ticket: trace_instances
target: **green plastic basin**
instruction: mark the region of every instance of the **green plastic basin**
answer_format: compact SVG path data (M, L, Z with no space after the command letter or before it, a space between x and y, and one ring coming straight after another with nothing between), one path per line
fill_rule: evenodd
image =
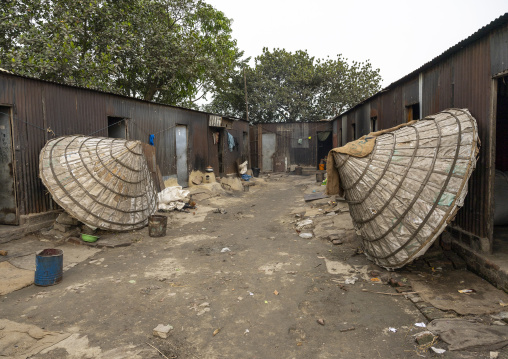
M83 241L90 242L96 242L99 238L99 237L91 235L85 234L81 234L81 238Z

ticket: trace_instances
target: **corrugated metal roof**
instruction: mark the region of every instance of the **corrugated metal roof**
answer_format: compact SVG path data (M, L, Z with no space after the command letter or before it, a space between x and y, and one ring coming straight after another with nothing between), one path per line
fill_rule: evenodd
M186 108L178 106L169 105L152 101L149 101L137 98L110 92L89 88L75 85L71 85L54 81L40 79L30 76L17 74L13 72L0 68L0 72L8 74L14 76L28 79L32 80L64 86L74 88L111 95L147 103L150 103L168 107L181 109L191 111L212 115L216 115L239 121L245 121L244 119L231 117L229 116L224 116L220 114L216 114L202 111L193 109Z
M346 114L367 101L374 98L382 93L390 90L427 69L435 65L441 61L451 56L470 44L487 35L494 30L508 23L508 13L506 13L499 17L480 29L470 36L451 47L440 55L431 60L409 74L394 82L389 85L375 94L365 99L346 111L334 117L334 120Z

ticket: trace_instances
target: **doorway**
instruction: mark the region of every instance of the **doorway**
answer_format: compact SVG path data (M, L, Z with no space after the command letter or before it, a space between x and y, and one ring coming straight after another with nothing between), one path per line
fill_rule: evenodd
M333 142L332 131L318 131L317 134L317 162L316 166L319 170L319 164L326 165L326 158L329 152L333 147Z
M496 144L495 167L494 190L494 234L493 253L503 253L508 255L508 161L508 141L506 141L506 135L508 132L508 76L497 79L497 95L496 118Z
M266 133L262 135L262 171L273 171L273 161L276 150L276 133Z
M112 117L108 116L108 137L113 138L128 139L127 131L126 120L125 118L117 117Z
M0 184L0 224L17 225L19 224L19 215L16 200L15 173L15 165L14 160L11 112L11 108L6 106L0 106Z
M188 187L188 181L189 177L187 161L187 151L188 145L187 130L187 126L183 125L177 125L175 129L175 140L176 156L176 160L177 180L179 185L183 187Z

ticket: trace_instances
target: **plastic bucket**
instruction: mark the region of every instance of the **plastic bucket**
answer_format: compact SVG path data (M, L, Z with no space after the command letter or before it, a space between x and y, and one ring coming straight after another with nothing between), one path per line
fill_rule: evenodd
M319 166L319 170L325 170L325 164L323 163L321 163L317 166Z
M259 177L260 172L260 168L252 168L253 176L255 177Z
M45 249L40 252L36 254L36 267L34 280L34 284L40 286L50 286L58 283L62 281L63 275L63 251L59 249Z
M153 215L148 217L149 235L151 237L161 237L166 235L167 221L167 217L165 216L157 215Z

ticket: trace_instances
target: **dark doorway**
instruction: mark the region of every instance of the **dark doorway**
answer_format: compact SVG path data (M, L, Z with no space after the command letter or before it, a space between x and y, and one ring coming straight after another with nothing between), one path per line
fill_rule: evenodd
M420 117L420 107L419 103L416 103L405 107L407 108L406 109L406 122L410 122L410 121L419 119Z
M326 164L326 158L329 152L333 147L333 140L332 131L322 131L317 133L317 157L317 169L319 169L319 164Z
M224 129L220 128L218 132L219 132L218 137L218 152L219 170L219 174L222 175L225 173L224 166L223 155L224 157L225 136L226 134Z
M19 215L16 202L15 177L15 165L14 161L12 128L11 115L11 107L0 106L0 184L0 224L19 225Z
M115 138L128 139L127 132L126 120L125 118L117 117L109 117L108 115L108 137L113 138Z
M505 254L508 258L508 163L508 141L506 141L506 135L508 132L508 77L503 77L497 80L497 95L496 118L496 144L494 190L494 235L493 252L497 254Z

